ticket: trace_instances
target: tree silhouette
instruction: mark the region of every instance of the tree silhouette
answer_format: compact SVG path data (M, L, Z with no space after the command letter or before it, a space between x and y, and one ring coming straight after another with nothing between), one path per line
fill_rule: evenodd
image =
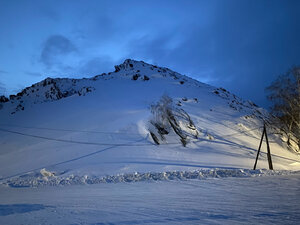
M300 149L300 66L295 66L290 69L287 73L278 77L270 86L265 89L268 93L267 98L272 102L271 113L278 118L280 122L279 127L287 136L287 143L291 146L292 141L298 145L298 149Z

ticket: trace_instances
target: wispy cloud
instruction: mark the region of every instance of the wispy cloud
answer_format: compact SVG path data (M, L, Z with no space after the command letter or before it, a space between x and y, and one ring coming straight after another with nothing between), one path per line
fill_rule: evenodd
M77 49L73 43L67 38L61 35L51 35L45 42L42 49L40 57L40 61L49 69L53 68L56 64L61 64L61 56L65 56L69 55L69 54L77 51Z
M25 71L24 70L24 74L35 77L39 77L43 75L39 72Z
M2 70L0 70L0 74L7 74L9 72Z

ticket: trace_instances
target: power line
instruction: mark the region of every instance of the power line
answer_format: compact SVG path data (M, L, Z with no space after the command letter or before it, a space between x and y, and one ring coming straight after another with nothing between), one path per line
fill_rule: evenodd
M52 138L41 136L29 134L26 134L21 132L13 131L5 129L0 128L0 131L10 133L31 137L47 140L54 141L71 143L76 144L98 145L103 146L110 146L108 149L115 147L120 146L118 147L127 146L133 147L146 146L152 146L155 144L131 144L123 143L121 144L103 143L84 142L80 141L71 141L62 139ZM107 150L106 148L98 151L90 153L86 155L82 156L72 159L54 164L54 165L58 165L69 162L73 161L93 155L101 152ZM240 134L259 129L261 128L261 126L246 131L242 131L238 133L228 134L230 135L218 136L221 137L227 137ZM294 159L290 159L285 157L279 156L275 154L271 154L275 157L281 158L287 160L296 162L300 162ZM25 173L20 173L5 178L1 178L0 180L11 178L20 175L24 174ZM163 145L176 145L179 143L166 143ZM28 172L31 172L37 170L35 169L30 171ZM134 142L137 142L142 140L138 140ZM261 152L265 155L267 153ZM143 138L142 141L143 139L145 140L147 138ZM43 166L39 169L44 168ZM216 138L219 139L221 138Z
M46 140L62 142L77 144L93 145L104 146L141 146L153 146L153 144L138 144L140 145L134 144L130 144L124 143L120 144L106 143L88 142L78 141L65 140L65 139L52 138L43 136L28 134L20 132L14 131L9 130L0 128L0 131L8 133L11 133L20 135L24 136L37 138Z
M115 132L97 131L84 131L80 130L64 129L56 128L38 127L22 126L10 124L0 124L0 126L6 126L22 128L29 129L48 130L57 131L72 132L91 133L107 134L116 135L120 134L135 135L140 135L139 133L121 132ZM260 129L263 127L261 126L245 131L242 131L226 135L221 136L217 136L221 138L226 137L227 137L244 134L244 133L258 129ZM219 123L222 125L224 124ZM4 130L6 129L1 128ZM19 133L21 133L20 131Z
M38 135L29 134L21 132L9 130L1 128L0 127L0 131L10 133L16 134L24 136L37 138L46 140L62 142L68 143L79 144L91 145L106 146L151 146L154 144L142 144L136 145L124 143L120 144L107 143L89 142L80 141L68 140L56 138L47 137ZM243 134L241 133L246 133L246 132L255 130L260 128L262 127L257 127L250 130L244 131L243 131L227 135L219 136L215 138L217 139L221 139L221 138L233 136ZM172 143L165 143L162 145L175 145L179 143L174 143L170 142ZM59 130L70 131L72 130L56 129L49 128L49 131L50 130ZM36 128L39 129L48 129L48 128ZM195 142L199 142L202 140L199 140ZM18 127L22 127L20 126L15 126ZM105 133L107 132L102 132Z
M24 136L42 139L46 140L62 142L76 144L92 145L103 146L121 146L119 147L126 146L139 147L148 146L152 146L155 145L151 143L145 144L133 144L123 143L119 144L107 143L89 142L81 141L66 140L64 139L54 138L36 135L23 133L23 132L14 131L1 128L0 129L0 131L10 133L16 134ZM221 140L222 138L241 135L247 132L263 128L260 126L249 130L243 131L238 132L226 135L214 137L217 139ZM53 130L62 131L73 131L75 130L61 129L50 128L38 127L26 127L14 125L5 125L6 126L13 126L22 128L35 129ZM85 131L88 132L94 133L115 134L122 134L120 133L107 132L89 131ZM180 143L171 142L169 143L162 143L162 145L177 145ZM193 143L204 141L202 140L197 140ZM86 132L84 131L77 131L80 132ZM0 126L2 125L3 126L4 124L0 124ZM123 134L129 134L127 133L123 132L125 133Z
M262 128L262 126L258 126L260 127L256 127L254 128L249 130L243 131L238 132L226 135L220 136L218 136L222 138L227 137L236 136L252 131L257 130Z
M109 134L114 134L112 135L119 134L126 134L135 135L139 135L139 133L121 132L114 132L96 131L84 131L80 130L64 129L55 128L39 127L21 126L17 125L7 124L0 124L0 126L9 127L14 127L28 129L46 130L59 131L70 132L74 132L91 133Z

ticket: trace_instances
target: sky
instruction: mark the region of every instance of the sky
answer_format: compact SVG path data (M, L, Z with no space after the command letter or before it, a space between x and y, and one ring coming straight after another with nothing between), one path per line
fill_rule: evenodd
M223 87L241 97L250 100L263 107L268 107L265 89L278 75L283 74L294 65L300 65L300 0L212 0L208 1L196 0L125 0L58 0L0 0L0 93L5 95L14 94L26 87L49 77L89 77L114 70L114 65L120 64L127 58L140 60L160 66L164 66L203 82L219 87Z

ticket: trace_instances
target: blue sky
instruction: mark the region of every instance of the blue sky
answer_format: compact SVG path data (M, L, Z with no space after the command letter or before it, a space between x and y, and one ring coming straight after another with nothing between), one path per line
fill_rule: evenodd
M253 101L262 106L267 106L264 89L279 75L287 71L291 66L300 64L300 1L286 0L279 1L275 0L221 0L203 1L199 0L143 1L106 1L96 0L80 1L48 0L38 1L0 0L0 94L12 94L47 77L89 77L105 72L114 71L113 66L122 63L124 59L131 58L171 68L176 71L212 85L221 86L242 97Z

